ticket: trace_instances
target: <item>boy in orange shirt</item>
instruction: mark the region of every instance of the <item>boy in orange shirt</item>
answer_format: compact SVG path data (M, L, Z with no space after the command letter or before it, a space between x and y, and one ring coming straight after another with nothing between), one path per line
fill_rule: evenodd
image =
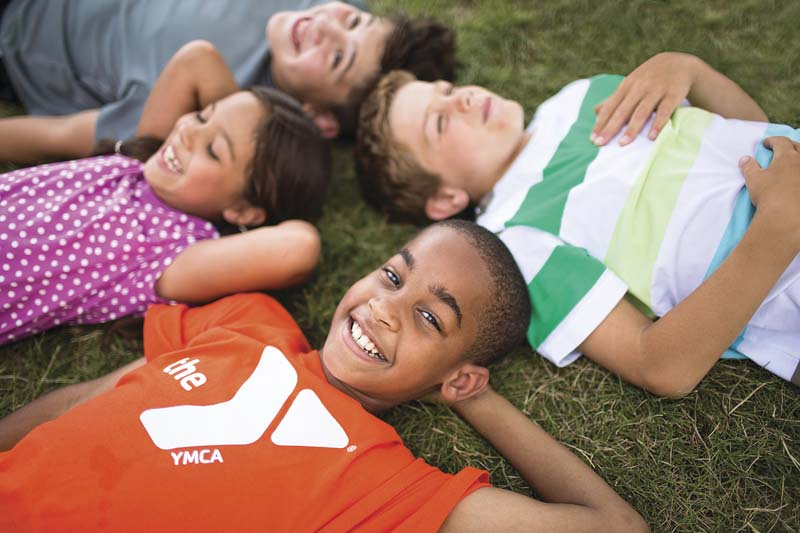
M450 221L426 229L380 268L351 287L340 302L322 351L313 351L290 316L273 300L261 294L235 295L204 307L154 306L147 314L144 327L145 357L97 380L53 391L0 421L0 449L14 448L0 457L0 530L186 530L363 531L506 530L533 526L563 530L646 530L641 518L584 464L489 388L486 364L521 342L529 306L523 284L509 253L492 233L466 222ZM514 464L546 503L489 486L488 473L468 467L451 476L413 457L394 430L371 413L421 397L446 401Z

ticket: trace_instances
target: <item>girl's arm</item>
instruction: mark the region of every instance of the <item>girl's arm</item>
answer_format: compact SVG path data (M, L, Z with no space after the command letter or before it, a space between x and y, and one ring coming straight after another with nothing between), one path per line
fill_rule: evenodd
M209 104L236 92L239 88L230 70L222 57L213 45L206 41L196 40L184 45L171 58L157 79L147 99L137 130L137 136L151 136L162 139L167 138L178 118L187 113L205 108Z
M156 291L161 297L187 303L202 303L233 293L283 288L306 280L318 263L321 247L319 235L310 223L291 219L275 226L265 226L239 234L201 241L184 250L163 273L156 284Z
M629 74L613 94L596 108L597 118L593 131L594 141L597 145L603 145L611 139L627 124L627 128L620 142L621 146L627 144L636 137L652 114L657 113L648 134L650 139L655 139L681 101L687 97L693 105L729 118L757 121L768 121L767 116L757 103L738 85L697 57L685 53L665 52L651 58Z
M515 467L544 502L523 495L495 488L480 488L459 502L450 514L442 527L442 531L580 531L648 531L647 526L639 515L596 474L579 459L530 420L511 404L488 387L482 393L452 405L453 409L480 433Z
M621 302L579 348L587 356L635 385L664 396L681 396L691 391L741 332L800 249L800 145L782 137L768 138L765 144L774 149L774 158L769 168L762 171L753 158L744 158L743 170L751 198L757 209L750 226L740 242L718 269L685 299L654 323L625 301Z

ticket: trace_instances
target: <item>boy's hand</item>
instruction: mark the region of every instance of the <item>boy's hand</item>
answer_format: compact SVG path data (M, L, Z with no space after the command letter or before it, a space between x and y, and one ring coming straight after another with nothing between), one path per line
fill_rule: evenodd
M642 64L628 75L613 94L595 108L597 118L591 139L598 146L604 145L618 133L627 122L627 129L618 142L622 146L628 144L636 137L654 111L656 116L648 134L649 139L654 140L683 99L689 94L695 79L695 68L699 60L692 55L670 52L665 52L657 55Z
M773 160L768 168L762 169L755 159L748 156L741 159L740 164L752 203L757 206L756 217L760 214L762 218L768 217L775 236L786 241L796 251L800 251L800 144L786 137L770 137L764 140L764 145L773 151Z

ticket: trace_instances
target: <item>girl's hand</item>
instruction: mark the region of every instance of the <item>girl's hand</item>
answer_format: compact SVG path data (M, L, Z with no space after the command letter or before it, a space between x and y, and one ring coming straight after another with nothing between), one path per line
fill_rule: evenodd
M591 139L597 146L602 146L619 133L627 122L627 129L618 142L622 146L628 144L636 137L652 114L657 113L648 134L648 139L655 140L671 115L689 93L695 80L696 65L700 62L696 57L681 53L665 52L657 55L642 64L628 75L613 94L595 108L597 116Z

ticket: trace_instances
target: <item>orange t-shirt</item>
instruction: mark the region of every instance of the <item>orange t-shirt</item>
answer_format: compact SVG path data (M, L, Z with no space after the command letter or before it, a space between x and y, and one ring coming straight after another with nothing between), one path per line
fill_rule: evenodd
M436 531L460 499L488 482L487 473L470 467L450 476L412 456L392 427L364 410L359 403L326 382L317 351L312 351L293 319L275 300L259 294L232 296L204 307L154 306L147 313L144 332L146 364L122 377L114 389L35 429L11 451L0 455L0 531L345 531Z

